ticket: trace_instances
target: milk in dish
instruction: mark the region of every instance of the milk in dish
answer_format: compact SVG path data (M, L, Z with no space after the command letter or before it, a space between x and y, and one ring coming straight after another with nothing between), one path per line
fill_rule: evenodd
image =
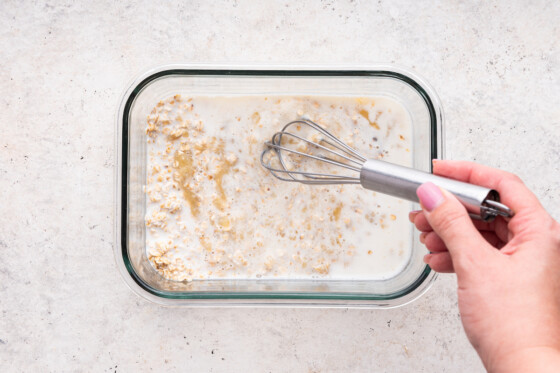
M288 96L186 96L175 95L156 104L146 123L147 142L146 209L145 221L147 255L154 268L165 278L180 281L219 278L385 279L400 273L409 261L412 247L412 227L407 218L412 203L364 189L359 185L306 185L279 181L260 165L260 158L264 142L268 140L288 122L304 117L316 122L365 156L412 167L412 130L410 116L401 104L387 97Z

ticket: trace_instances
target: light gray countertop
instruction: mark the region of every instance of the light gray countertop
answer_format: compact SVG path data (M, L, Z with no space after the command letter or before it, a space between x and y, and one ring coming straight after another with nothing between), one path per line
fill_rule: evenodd
M339 64L396 63L421 73L439 93L446 115L446 158L475 160L520 174L556 219L560 218L560 25L560 1L533 1L470 2L456 1L196 1L174 2L133 1L125 3L109 1L1 1L0 6L0 254L0 371L5 372L113 371L288 372L372 371L391 372L475 372L484 370L462 331L457 305L454 275L441 275L427 295L406 307L390 310L301 309L192 309L164 308L141 299L127 288L116 268L113 255L114 149L115 114L123 91L131 79L148 67L174 62Z

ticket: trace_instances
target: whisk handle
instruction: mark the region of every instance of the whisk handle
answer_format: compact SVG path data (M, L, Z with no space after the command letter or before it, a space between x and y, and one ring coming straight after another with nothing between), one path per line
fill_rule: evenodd
M512 211L506 206L499 202L499 193L495 190L435 175L414 169L378 160L367 160L362 167L360 174L361 185L365 188L415 202L419 202L416 191L421 184L431 182L455 195L465 206L471 217L485 221L491 221L498 215L509 217L513 215Z

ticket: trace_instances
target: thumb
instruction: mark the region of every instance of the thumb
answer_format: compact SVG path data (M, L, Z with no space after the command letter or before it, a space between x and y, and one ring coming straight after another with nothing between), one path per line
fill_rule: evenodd
M432 183L426 183L417 188L417 194L427 220L434 231L444 242L450 254L456 271L467 270L484 258L491 252L491 247L475 227L465 208L457 198L450 193L441 189Z

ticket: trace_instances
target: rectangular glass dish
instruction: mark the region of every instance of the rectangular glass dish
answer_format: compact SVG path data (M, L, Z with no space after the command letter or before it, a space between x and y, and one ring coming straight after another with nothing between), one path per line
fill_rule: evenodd
M201 306L269 305L384 308L402 305L414 300L427 290L436 276L422 260L426 250L418 241L418 234L413 229L405 233L412 235L411 257L402 271L389 279L377 279L281 278L195 279L191 281L172 281L161 276L149 261L146 248L146 213L147 147L146 118L158 102L178 94L186 97L199 96L290 96L387 97L400 103L407 110L412 126L411 150L413 167L431 173L431 159L442 158L442 110L437 96L428 84L416 74L389 66L375 66L364 69L291 69L206 67L182 65L173 65L150 70L135 80L123 97L117 117L116 218L116 235L115 254L117 265L126 283L138 294L155 302L166 305Z

